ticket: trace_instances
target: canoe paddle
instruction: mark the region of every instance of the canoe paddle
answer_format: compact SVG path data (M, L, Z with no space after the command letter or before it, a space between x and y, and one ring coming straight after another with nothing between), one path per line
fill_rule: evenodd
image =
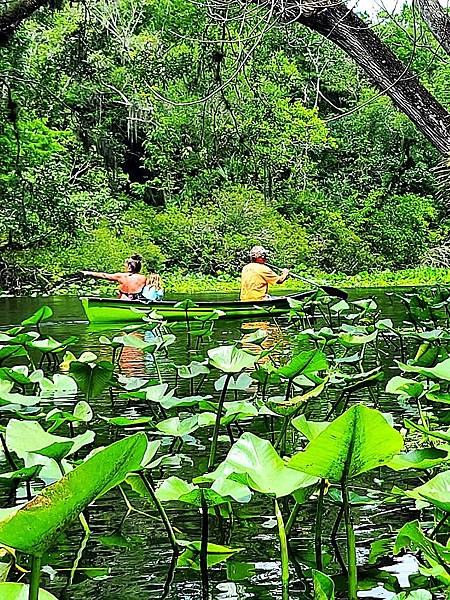
M346 300L348 297L348 293L344 291L334 287L325 285L318 284L318 283L303 277L289 271L289 276L295 279L300 280L313 286L321 289L327 293L328 295L337 297ZM265 263L270 269L281 271L281 268L273 264Z

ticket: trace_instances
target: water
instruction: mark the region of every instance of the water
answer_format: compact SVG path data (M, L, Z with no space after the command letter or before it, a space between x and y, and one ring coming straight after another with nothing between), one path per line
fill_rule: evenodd
M44 576L41 585L63 600L121 600L160 599L168 588L167 597L173 600L189 600L201 597L200 572L185 568L176 569L169 587L172 553L161 523L134 512L118 530L127 508L117 490L99 499L89 510L89 524L92 532L79 561L80 568L104 568L105 572L94 579L77 570L72 582L70 571L82 543L81 529L76 523L44 559L43 564L49 565L48 576ZM282 598L278 539L273 507L268 499L259 495L248 505L239 505L232 528L214 516L210 518L210 541L242 549L227 562L210 568L210 595L218 600ZM404 523L419 517L411 500L402 504L368 505L354 509L358 551L360 596L366 598L391 598L396 590L408 586L408 576L418 574L418 563L412 554L393 559L391 551L396 532ZM76 354L88 349L109 360L111 349L98 343L99 335L118 335L117 329L100 329L86 323L78 298L61 296L47 298L0 298L0 329L14 325L46 303L54 310L52 320L43 327L43 333L59 339L75 334L79 340L72 351ZM290 599L304 599L310 575L308 568L314 564L314 534L315 502L309 502L301 512L291 539L291 554L297 569L292 569ZM91 426L96 433L96 445L106 445L125 433L101 421L97 416L146 416L150 411L144 402L115 399L113 405L108 394L91 402L96 417ZM188 480L206 470L208 441L204 429L183 445L181 462L178 466L160 468L153 474L156 481L173 474ZM171 504L166 511L183 539L200 539L200 514L194 507ZM155 377L153 360L138 350L126 347L120 359L119 370L126 376ZM175 385L174 372L169 363L183 364L191 361L196 352L188 349L185 337L179 334L177 344L170 347L169 356L160 359L165 382ZM377 290L360 289L352 293L351 299L375 296L383 317L400 324L404 317L403 307ZM224 320L218 322L211 346L240 338L248 323ZM406 415L415 416L415 407L401 405L390 396L384 395L382 382L377 391L380 411L392 413L399 424ZM324 538L324 563L328 573L339 573L340 569L328 540L336 510L327 502ZM281 342L281 349L289 347L290 339L284 332L285 319L277 319L281 329L269 323L269 340ZM384 470L382 488L390 490L393 484L405 484L398 475ZM0 491L3 506L9 506L14 495L9 483L1 482ZM136 508L155 516L154 509L130 493L130 499ZM371 473L358 480L362 494L379 474ZM50 404L69 408L76 403L77 398L54 400ZM337 597L345 597L345 579L337 577ZM19 503L25 501L25 489L18 487L16 499ZM162 448L168 452L172 440L162 437ZM388 555L378 560L375 552L381 548ZM337 540L344 554L343 531ZM314 409L318 415L323 411L319 403ZM188 386L177 396L189 395ZM220 450L222 455L229 447L222 444ZM2 471L9 470L4 462ZM203 299L215 299L211 294Z

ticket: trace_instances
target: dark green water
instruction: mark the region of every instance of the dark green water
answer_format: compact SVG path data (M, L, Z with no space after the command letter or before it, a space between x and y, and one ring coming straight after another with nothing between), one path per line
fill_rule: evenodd
M42 585L62 600L94 599L99 600L137 600L162 598L171 561L171 550L161 524L144 516L133 514L125 521L120 536L117 529L126 511L125 505L118 492L112 492L95 503L89 511L91 535L80 561L81 567L109 567L109 574L98 579L87 579L77 575L70 586L68 573L79 550L82 535L76 524L43 562L58 572L42 579ZM210 568L210 597L219 600L281 598L281 571L278 540L272 505L263 497L258 497L248 505L240 505L232 528L227 528L212 516L210 520L210 541L244 549L227 562ZM365 506L355 509L355 522L360 570L360 598L392 598L395 590L408 585L408 577L418 572L416 557L407 554L398 558L389 558L389 551L396 532L404 523L417 517L413 501L381 507ZM51 306L55 314L42 332L59 339L75 334L79 340L73 350L76 354L88 349L110 360L109 348L99 345L98 336L117 334L117 330L99 329L86 323L78 298L60 296L48 298L0 298L0 329L16 324L43 304ZM310 502L301 513L291 540L291 549L298 566L292 573L290 599L305 598L305 572L314 559L313 525L315 512L315 502ZM181 465L154 473L155 481L173 474L188 480L206 470L208 441L196 432L183 446ZM185 568L176 570L167 597L176 600L189 600L201 597L199 572ZM148 415L146 404L116 399L112 405L108 395L92 402L95 415L116 416L137 416ZM120 361L120 371L127 376L155 376L152 358L135 349L125 348ZM187 539L200 539L200 516L194 508L168 508L169 516ZM174 372L167 363L181 364L191 361L195 352L188 350L185 338L179 334L177 344L170 347L169 357L160 359L165 381L174 386ZM393 303L379 290L357 290L350 299L375 296L384 318L390 317L398 324L405 317L400 303ZM382 382L377 392L380 411L393 413L396 422L401 422L404 416L415 416L415 408L405 405L401 406L385 395ZM241 338L243 322L223 320L218 322L212 346ZM96 445L108 444L122 435L97 418L91 425L96 433ZM285 320L279 319L281 330L271 325L270 336L287 347L291 341L284 331ZM331 549L325 544L324 561L328 574L340 572ZM1 483L0 490L3 506L9 506L14 496L9 484ZM403 484L402 475L390 476L383 472L385 489ZM325 528L324 541L334 520L334 509L328 508L324 518ZM76 403L76 397L53 400L52 405L70 407ZM153 514L153 510L138 499L134 499L135 506ZM375 473L357 482L364 488L369 487ZM25 489L18 488L16 502L25 502ZM338 597L346 597L338 588L345 589L345 581L337 579ZM162 437L163 452L168 452L171 439ZM386 550L387 557L376 559L375 552L381 548ZM319 403L315 409L317 415L322 414Z

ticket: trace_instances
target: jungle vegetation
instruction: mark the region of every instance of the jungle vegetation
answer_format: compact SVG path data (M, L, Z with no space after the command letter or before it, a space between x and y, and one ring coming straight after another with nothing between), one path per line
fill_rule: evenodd
M258 241L274 249L279 262L298 269L350 274L426 266L447 266L450 260L446 188L438 182L448 174L444 158L448 149L448 61L445 30L437 28L443 11L432 2L414 4L391 16L384 12L373 18L350 11L339 17L342 5L294 13L288 2L285 15L274 4L269 15L266 6L192 3L188 0L133 0L69 2L16 1L3 3L0 13L0 268L2 289L19 290L22 285L86 268L117 270L128 253L140 251L148 266L179 276L195 274L229 277L238 275L249 246ZM352 18L351 39L346 40L341 25ZM377 80L377 60L385 60L386 67Z

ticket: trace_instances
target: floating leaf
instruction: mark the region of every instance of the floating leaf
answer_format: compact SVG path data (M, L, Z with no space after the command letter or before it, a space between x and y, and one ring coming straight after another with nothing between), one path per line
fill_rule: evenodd
M153 417L137 417L133 418L123 417L114 417L110 418L102 416L103 415L98 415L101 419L112 425L119 427L129 427L141 425L148 425L153 424Z
M200 570L200 557L201 541L195 541L186 543L186 549L179 557L177 563L177 567L188 567L196 570ZM207 542L207 565L210 567L225 561L236 553L242 551L242 548L231 548Z

